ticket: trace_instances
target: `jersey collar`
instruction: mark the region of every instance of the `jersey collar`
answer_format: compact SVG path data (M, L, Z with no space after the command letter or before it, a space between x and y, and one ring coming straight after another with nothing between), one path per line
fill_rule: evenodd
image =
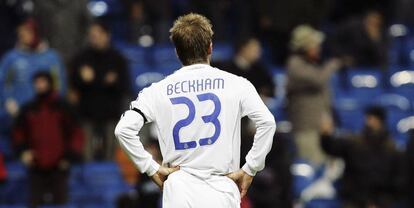
M212 67L208 64L203 64L199 63L201 64L195 64L184 66L180 69L182 70L194 70L208 67Z

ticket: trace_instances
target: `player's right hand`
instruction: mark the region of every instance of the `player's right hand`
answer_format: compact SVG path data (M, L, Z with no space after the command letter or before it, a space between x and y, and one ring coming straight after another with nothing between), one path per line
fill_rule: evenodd
M170 168L161 166L160 167L159 169L154 175L150 176L151 180L162 190L163 190L163 186L164 182L167 178L168 175L174 172L179 170L181 168L177 167L179 166Z
M251 184L254 177L249 175L241 169L240 170L230 173L227 175L226 176L233 180L237 185L239 189L241 198L243 198L247 193L247 191Z

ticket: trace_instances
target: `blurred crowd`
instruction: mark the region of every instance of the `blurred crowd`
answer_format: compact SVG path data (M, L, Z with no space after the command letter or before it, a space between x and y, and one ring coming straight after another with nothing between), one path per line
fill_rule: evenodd
M169 28L176 17L187 12L199 12L212 20L215 42L232 45L232 56L223 60L213 60L213 66L246 78L255 86L261 97L274 113L279 123L280 114L286 114L289 126L279 124L274 147L267 159L267 168L256 176L247 198L243 200L242 207L262 208L271 207L312 207L307 203L316 199L337 199L337 205L328 204L324 207L372 208L377 207L414 207L414 132L410 134L405 148L398 148L388 126L386 109L378 105L365 106L358 132L344 132L334 108L331 80L336 75L341 75L336 84L345 85L346 70L350 68L373 69L386 74L391 64L404 65L409 61L389 55L393 37L388 28L396 23L414 28L414 2L407 0L346 0L313 0L309 1L289 0L262 0L252 1L214 0L208 1L186 0L120 0L116 1L80 0L2 0L0 4L0 140L6 140L9 150L0 149L0 189L8 180L6 163L18 161L25 165L28 173L29 205L33 207L46 204L67 204L69 196L68 182L72 166L99 161L115 161L120 167L125 181L135 189L138 195L125 194L118 197L118 207L159 207L160 192L152 188L150 178L140 174L119 148L113 133L118 118L138 93L128 57L116 48L114 42L142 48L168 44ZM321 176L296 193L295 167L319 171ZM162 160L154 132L150 126L143 129L142 138L146 147L158 161ZM242 155L250 149L255 126L247 119L242 120ZM274 82L272 66L284 67L285 85ZM277 97L284 97L283 104L272 110ZM409 100L414 101L413 91Z

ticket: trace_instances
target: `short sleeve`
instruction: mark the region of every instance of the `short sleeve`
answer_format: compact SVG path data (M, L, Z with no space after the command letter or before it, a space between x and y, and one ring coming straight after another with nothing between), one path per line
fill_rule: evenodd
M156 116L155 113L156 112L155 107L154 96L157 95L153 93L154 89L152 84L151 86L140 91L135 101L132 101L130 107L131 110L138 110L144 114L145 118L148 122L152 122L154 121Z

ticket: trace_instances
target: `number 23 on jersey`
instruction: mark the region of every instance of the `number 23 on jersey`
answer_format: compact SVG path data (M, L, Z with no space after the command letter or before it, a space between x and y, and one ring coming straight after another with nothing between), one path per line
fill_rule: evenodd
M186 105L189 111L189 113L187 117L178 121L173 128L173 137L176 150L182 150L194 148L198 145L196 141L181 142L179 135L180 129L185 127L189 125L194 121L196 109L194 104L192 100L187 97L181 96L180 97L170 98L171 103L174 105ZM214 111L209 115L205 115L201 117L204 123L213 123L215 130L213 136L204 138L198 138L198 144L201 146L214 144L218 138L220 134L221 130L221 125L218 117L221 111L221 103L217 95L213 93L205 93L197 95L198 102L205 102L209 101L213 102L214 106Z

